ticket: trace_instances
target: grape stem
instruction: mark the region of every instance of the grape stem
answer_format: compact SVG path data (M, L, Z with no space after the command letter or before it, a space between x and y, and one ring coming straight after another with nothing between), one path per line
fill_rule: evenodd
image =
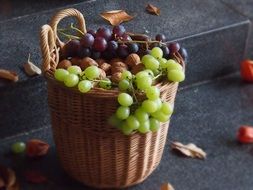
M134 98L137 104L139 104L138 100L136 96L134 86L133 88L132 80L130 80L130 85L132 92Z
M77 31L81 34L84 35L84 33L82 31L75 27L73 23L72 22L70 28Z
M79 39L81 38L73 35L67 34L63 32L58 30L59 33L64 36L71 40L74 39Z
M119 40L118 43L123 43L121 44L130 43L138 43L147 44L158 43L162 45L166 45L166 44L160 41L141 41L137 40L127 41Z
M162 73L159 74L153 78L153 81L157 79L164 74Z

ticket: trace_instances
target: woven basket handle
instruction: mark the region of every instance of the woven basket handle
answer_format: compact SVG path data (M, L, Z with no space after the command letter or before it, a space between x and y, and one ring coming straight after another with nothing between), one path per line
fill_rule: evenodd
M56 37L57 42L60 47L63 47L64 43L60 40L57 33L57 29L59 22L63 19L67 17L76 17L78 22L78 27L83 33L87 33L86 28L85 20L82 14L82 13L75 9L71 8L70 9L66 9L62 10L55 14L51 20L50 25L51 26Z
M59 61L59 55L58 50L56 45L56 41L54 33L52 29L49 25L44 25L43 27L42 25L40 36L40 45L42 53L43 62L42 63L42 69L43 73L51 69L55 69Z

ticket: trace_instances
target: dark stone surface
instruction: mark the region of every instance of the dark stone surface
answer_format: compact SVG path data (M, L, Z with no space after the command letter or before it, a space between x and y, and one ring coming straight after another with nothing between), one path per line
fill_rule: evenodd
M233 9L239 13L247 17L251 20L251 23L253 20L253 10L252 12L253 6L253 0L242 0L244 1L238 0L222 0L226 5L232 9ZM252 23L251 26L249 33L248 42L248 46L246 50L245 55L248 59L249 58L253 59L253 32Z
M252 176L253 175L252 154L252 145L242 145L236 142L236 132L241 124L252 124L253 112L252 108L253 104L252 93L253 95L253 87L249 84L242 83L238 74L233 76L219 80L203 85L182 88L177 97L175 113L172 120L169 135L162 161L157 170L142 184L136 186L128 189L135 190L159 189L162 183L168 182L172 183L175 189L186 190L190 190L194 189L199 190L225 190L229 189L238 190L251 190L253 185ZM0 163L3 163L16 169L23 188L27 190L34 189L57 189L62 190L73 189L77 190L86 189L91 189L71 180L64 172L59 165L56 155L54 146L48 155L42 159L34 161L28 160L23 157L15 157L8 155L8 152L10 144L19 140L25 141L31 138L39 138L45 140L50 143L53 143L51 133L49 128L45 128L31 133L14 138L0 141ZM208 155L205 161L195 159L185 158L170 151L169 144L169 140L176 140L185 143L192 142L205 150ZM37 169L45 173L49 177L50 182L44 185L31 185L24 181L22 174L26 168Z

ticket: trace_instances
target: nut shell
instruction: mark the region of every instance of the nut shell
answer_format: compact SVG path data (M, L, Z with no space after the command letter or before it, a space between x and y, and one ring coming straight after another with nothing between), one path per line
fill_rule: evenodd
M72 64L69 60L65 59L66 60L62 60L58 65L57 68L67 69L68 67L72 66Z
M107 62L103 59L96 59L96 61L100 67L103 63Z
M87 58L83 58L81 61L80 66L82 70L84 70L88 67L94 65L94 66L98 66L98 63L94 60L92 58L86 57Z
M75 65L80 66L80 64L82 60L82 59L74 57L70 59L72 60L71 61L72 65Z
M109 62L112 66L114 62L123 62L123 60L119 58L115 58L113 59Z
M112 68L117 67L121 67L126 69L127 71L128 69L128 67L125 63L121 62L114 62L112 65L111 63L112 67Z
M118 67L111 67L111 70L112 74L120 72L123 73L121 72L128 70L126 68L117 66Z
M145 66L141 63L136 65L132 68L131 73L135 75L139 72L145 70Z
M122 73L120 72L116 72L118 73L114 73L111 78L111 81L115 83L119 83L121 79Z
M133 53L131 54L126 58L125 62L128 66L132 68L133 67L136 65L137 65L141 62L140 58L138 54Z
M100 73L99 78L100 79L105 79L106 77L106 75L105 71L99 68Z
M105 71L107 75L110 75L111 71L111 65L105 62L99 66L101 69Z

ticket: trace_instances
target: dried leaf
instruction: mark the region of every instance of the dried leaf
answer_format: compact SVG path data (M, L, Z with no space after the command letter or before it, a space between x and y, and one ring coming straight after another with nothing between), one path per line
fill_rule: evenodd
M33 170L29 170L25 172L24 175L26 180L31 183L39 184L44 183L48 181L47 177L43 175L40 171Z
M194 144L190 143L186 145L183 144L179 142L172 142L172 149L177 150L183 154L189 157L195 158L204 159L206 158L206 154L202 149L198 147Z
M37 139L33 139L29 141L28 141L26 145L26 154L30 157L39 157L43 156L47 154L49 149L49 144L48 144L45 142Z
M103 17L106 20L110 22L110 24L114 26L117 25L122 24L120 23L125 22L133 19L135 17L128 15L130 14L128 14L123 10L114 10L112 11L104 12L100 14L102 18Z
M150 13L151 14L158 15L156 16L160 15L160 9L151 4L148 4L146 7L146 11Z
M4 167L5 166L0 166L0 187L1 189L12 190L19 190L19 186L17 181L15 173L12 169Z
M169 183L165 184L162 185L160 190L174 190L174 187Z
M40 68L39 68L30 61L30 53L28 58L27 63L24 64L24 69L26 73L30 76L39 75L42 73Z
M3 69L0 69L0 78L2 78L13 81L13 82L17 82L19 78L17 74L16 72L15 74L15 72Z

